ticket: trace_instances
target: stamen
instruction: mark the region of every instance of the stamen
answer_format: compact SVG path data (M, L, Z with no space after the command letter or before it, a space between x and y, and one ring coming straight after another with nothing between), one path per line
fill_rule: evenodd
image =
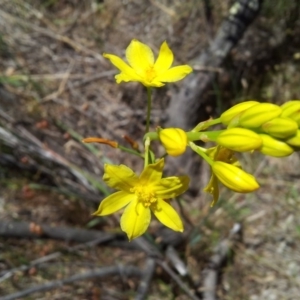
M157 198L155 194L155 193L144 186L137 186L135 187L130 189L130 191L136 195L138 199L138 202L143 204L145 207L149 207L150 206L154 203L157 202Z

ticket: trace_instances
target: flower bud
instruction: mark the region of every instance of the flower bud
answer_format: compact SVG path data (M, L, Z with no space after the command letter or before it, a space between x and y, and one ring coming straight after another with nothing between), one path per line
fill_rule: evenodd
M270 103L261 103L252 107L251 107L244 112L242 114L239 119L238 125L247 128L255 128L259 127L263 124L277 117L281 114L282 111L280 107L274 104Z
M296 147L300 147L300 130L297 130L296 134L288 139L286 140L284 141L291 146Z
M251 151L260 148L262 145L262 140L260 136L256 133L248 129L240 128L230 128L221 133L217 138L216 141L219 145L224 146L224 147L234 151L241 152Z
M263 141L263 144L259 151L264 154L276 157L283 157L288 156L294 152L293 148L290 146L285 142L276 139L268 135L264 134L259 134Z
M300 127L300 110L290 115L289 118L293 120L297 123L298 127Z
M188 142L186 132L179 128L166 128L168 129L163 129L158 132L159 136L159 138L161 142L165 148L167 153L171 156L178 156L184 153L186 149L187 143Z
M289 117L293 114L300 111L300 101L298 100L292 100L294 101L289 101L285 103L281 106L282 112L280 116L283 117Z
M259 102L255 101L247 101L235 105L229 109L224 112L220 117L221 121L224 125L228 125L234 117L238 116L239 114L243 112L247 109L255 105L259 104Z
M265 123L261 126L261 129L266 133L276 138L284 139L289 137L293 135L297 132L298 126L298 124L293 120L289 118L283 117L279 117L271 120Z
M256 180L254 176L233 165L225 163L220 161L216 161L212 166L212 171L223 184L230 189L236 192L242 193L246 193L251 192L259 188L259 185Z

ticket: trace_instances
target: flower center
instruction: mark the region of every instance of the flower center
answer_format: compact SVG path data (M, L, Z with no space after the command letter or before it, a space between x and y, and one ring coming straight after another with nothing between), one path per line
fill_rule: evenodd
M132 188L131 189L130 191L136 195L138 199L138 200L141 204L142 202L145 207L149 207L150 206L157 201L157 197L156 197L155 193L148 188L144 186L137 186Z
M152 80L156 77L156 73L153 66L150 66L152 67L148 67L150 68L146 70L146 77L148 82L152 82Z

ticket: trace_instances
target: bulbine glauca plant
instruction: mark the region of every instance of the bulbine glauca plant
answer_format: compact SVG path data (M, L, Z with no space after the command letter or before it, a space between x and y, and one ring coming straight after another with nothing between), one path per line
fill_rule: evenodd
M172 66L173 62L173 54L166 42L162 44L156 61L152 51L148 46L133 39L126 50L126 62L114 54L103 54L121 72L115 76L117 83L133 81L141 82L147 89L147 113L145 133L143 140L144 149L140 152L136 142L130 140L132 148L123 147L116 142L105 138L88 137L82 141L86 143L98 142L122 150L139 157L144 160L144 167L139 175L125 165L105 164L103 180L106 184L117 191L102 200L98 209L93 215L98 216L103 216L111 214L124 208L121 220L121 228L131 240L140 236L148 229L152 212L162 224L176 231L182 232L184 228L180 217L171 204L171 200L185 192L189 186L189 176L179 176L163 177L166 156L180 156L188 148L197 153L211 168L211 177L204 190L212 195L211 207L217 203L219 196L219 183L238 193L249 193L258 189L259 185L255 177L244 171L235 154L239 152L252 152L256 151L275 157L285 157L300 149L300 100L289 101L280 106L270 103L260 103L256 101L248 101L237 104L226 111L217 119L210 119L200 123L192 130L187 132L180 128L156 128L155 132L149 129L152 98L152 89L161 87L168 82L175 82L182 79L193 71L189 65ZM162 157L157 157L150 146L152 141L159 141L163 146L166 152ZM214 147L207 148L198 146L197 141L216 143ZM219 130L209 129L216 124L222 124L225 129Z

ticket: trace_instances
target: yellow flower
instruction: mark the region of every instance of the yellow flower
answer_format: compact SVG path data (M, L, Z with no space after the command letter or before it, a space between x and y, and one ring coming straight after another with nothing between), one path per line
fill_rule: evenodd
M192 72L192 68L187 65L176 66L171 68L173 61L173 54L165 41L161 46L158 57L156 61L154 61L154 56L150 47L134 39L129 45L126 50L126 57L129 65L116 55L103 53L103 56L109 59L113 65L119 69L121 73L115 76L117 83L133 81L141 82L145 87L160 87L164 85L164 82L175 82L180 80Z
M108 164L105 165L105 173L103 178L107 185L120 191L112 194L103 200L94 215L103 216L111 214L121 209L126 206L123 214L121 218L121 229L125 232L130 240L138 237L146 231L150 223L151 215L151 210L159 221L175 231L183 232L183 225L181 219L175 210L166 200L177 196L183 193L187 190L189 183L189 178L186 176L162 178L162 174L164 165L164 160L162 159L155 163L148 165L138 177L131 169L124 165L117 166Z
M186 132L179 128L165 128L167 129L163 129L159 130L158 135L159 133L159 138L161 142L165 148L166 152L171 156L178 156L184 153L186 149L188 140L187 141L187 137Z

